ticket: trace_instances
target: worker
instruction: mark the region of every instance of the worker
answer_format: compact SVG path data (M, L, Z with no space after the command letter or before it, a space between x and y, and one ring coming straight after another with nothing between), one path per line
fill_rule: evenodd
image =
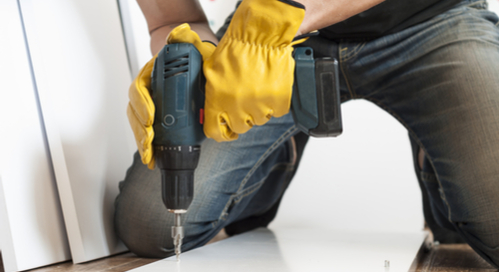
M499 78L498 17L487 9L486 1L468 0L428 0L412 1L390 0L242 0L216 35L212 32L200 4L195 0L137 0L147 21L151 37L151 50L154 56L165 44L187 42L195 45L204 59L203 70L207 80L204 131L208 139L203 142L200 160L195 173L194 200L184 217L185 235L182 251L202 246L224 229L230 235L267 225L275 216L281 199L297 168L308 137L299 133L289 112L294 64L292 57L293 46L302 43L339 59L341 102L361 98L372 102L396 118L408 131L412 143L416 169L423 196L425 219L439 242L466 242L483 258L498 269L499 190L498 163L498 104ZM174 219L162 202L159 170L155 168L152 148L154 108L148 92L154 58L142 68L129 90L130 103L127 112L138 146L133 162L120 186L120 193L116 200L115 224L118 235L130 250L140 256L161 258L173 255L173 244L170 231Z

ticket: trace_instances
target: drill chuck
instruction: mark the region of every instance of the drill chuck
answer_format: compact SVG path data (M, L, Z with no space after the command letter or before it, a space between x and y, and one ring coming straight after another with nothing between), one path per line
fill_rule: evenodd
M197 166L200 154L200 146L161 146L155 146L155 156L157 165L161 171L162 181L162 198L164 203L169 210L187 210L193 199L194 185L194 171Z
M194 179L194 170L170 170L161 170L162 176L162 198L165 205L169 210L187 210L193 199L193 195L194 187L193 189Z

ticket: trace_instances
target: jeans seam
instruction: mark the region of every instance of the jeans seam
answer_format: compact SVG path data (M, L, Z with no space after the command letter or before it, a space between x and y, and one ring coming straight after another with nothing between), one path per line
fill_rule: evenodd
M265 177L258 182L251 186L241 191L240 194L234 196L233 201L233 203L239 203L242 199L251 194L257 190L261 187L265 180Z
M283 143L286 138L291 135L298 131L298 128L294 125L289 129L282 134L272 145L268 148L254 165L243 179L236 193L231 196L223 209L218 221L212 223L212 227L216 227L217 223L222 220L226 220L228 215L227 211L232 204L238 202L234 202L239 196L240 198L239 202L243 198L241 194L248 188L244 189L243 188L248 180L249 180L251 176L255 171L270 154L282 143ZM263 182L264 181L260 181L256 184Z
M433 173L424 172L423 170L420 170L420 175L422 179L423 180L429 182L434 182L432 181L430 180L435 178L435 174Z
M267 177L263 177L260 181L247 188L246 188L239 193L240 194L235 194L232 196L230 198L224 209L222 214L219 219L222 220L226 220L229 213L228 211L231 206L236 204L240 202L246 197L250 195L259 189L264 183ZM293 169L293 164L291 163L280 163L275 165L274 165L270 172L272 172L275 168L284 164L288 167L285 171L286 172L291 173ZM218 221L213 221L212 223L212 227L216 228Z
M265 181L265 179L268 177L264 177L263 179L251 186L242 190L239 194L235 195L233 199L235 204L241 201L242 199L251 194L257 190L262 186ZM274 171L277 167L284 165L286 166L285 172L290 172L290 170L294 168L288 166L293 166L293 164L291 163L279 163L277 164L276 164L271 168L270 172Z
M289 129L282 134L263 154L259 159L249 171L240 184L240 186L236 193L236 195L241 192L241 191L246 184L246 183L250 178L251 176L255 171L269 155L272 152L282 143L283 143L288 136L292 135L299 130L297 128L295 125Z
M351 84L347 76L345 71L344 70L344 60L340 51L341 46L339 46L339 63L340 69L344 78L345 79L347 88L352 100L355 96L355 95L352 89Z
M417 143L424 151L429 161L429 162L433 167L435 169L433 162L430 158L431 158L426 150L426 149L419 139L414 131L405 123L403 119L388 107L386 106L380 101L372 97L362 97L374 103L386 111L399 121L408 131L413 138ZM452 222L451 217L451 208L443 192L443 200L448 210L448 218L449 222ZM438 177L436 171L435 174L436 180L438 183L440 188L444 193L444 190L441 182Z
M355 48L351 50L347 53L345 58L342 60L347 61L351 59L357 55L363 48L366 44L366 42L365 42L358 44Z

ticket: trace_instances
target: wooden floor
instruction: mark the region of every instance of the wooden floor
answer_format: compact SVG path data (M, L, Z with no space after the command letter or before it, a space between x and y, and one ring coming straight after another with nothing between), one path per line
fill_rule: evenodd
M431 246L430 239L419 253L416 259L416 269L411 271L420 272L491 272L499 270L493 268L478 255L466 244L438 245ZM63 272L98 271L117 272L126 271L158 260L156 259L142 258L138 257L131 253L124 253L118 255L81 264L74 264L67 262L31 270L29 272ZM4 272L3 265L0 266L0 272Z

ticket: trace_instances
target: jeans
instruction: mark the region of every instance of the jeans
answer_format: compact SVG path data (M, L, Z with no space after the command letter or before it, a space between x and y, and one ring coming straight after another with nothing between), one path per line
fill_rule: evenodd
M498 268L498 190L498 94L499 88L498 49L498 16L484 9L484 1L464 1L459 5L429 20L397 33L368 41L328 40L318 37L312 38L305 44L314 48L316 57L333 56L339 60L341 97L343 102L353 99L365 99L374 103L396 118L408 131L412 140L425 152L425 161L419 175L427 203L437 224L444 229L455 232L488 262ZM183 251L204 245L224 227L234 222L266 212L281 198L296 163L290 137L299 132L289 114L279 118L272 118L265 126L256 126L234 142L218 143L209 139L203 143L199 165L195 172L194 200L183 220L185 231ZM120 186L120 193L116 200L115 225L118 234L131 251L141 256L166 257L174 254L170 230L174 220L162 203L159 170L148 170L136 153L133 162Z

